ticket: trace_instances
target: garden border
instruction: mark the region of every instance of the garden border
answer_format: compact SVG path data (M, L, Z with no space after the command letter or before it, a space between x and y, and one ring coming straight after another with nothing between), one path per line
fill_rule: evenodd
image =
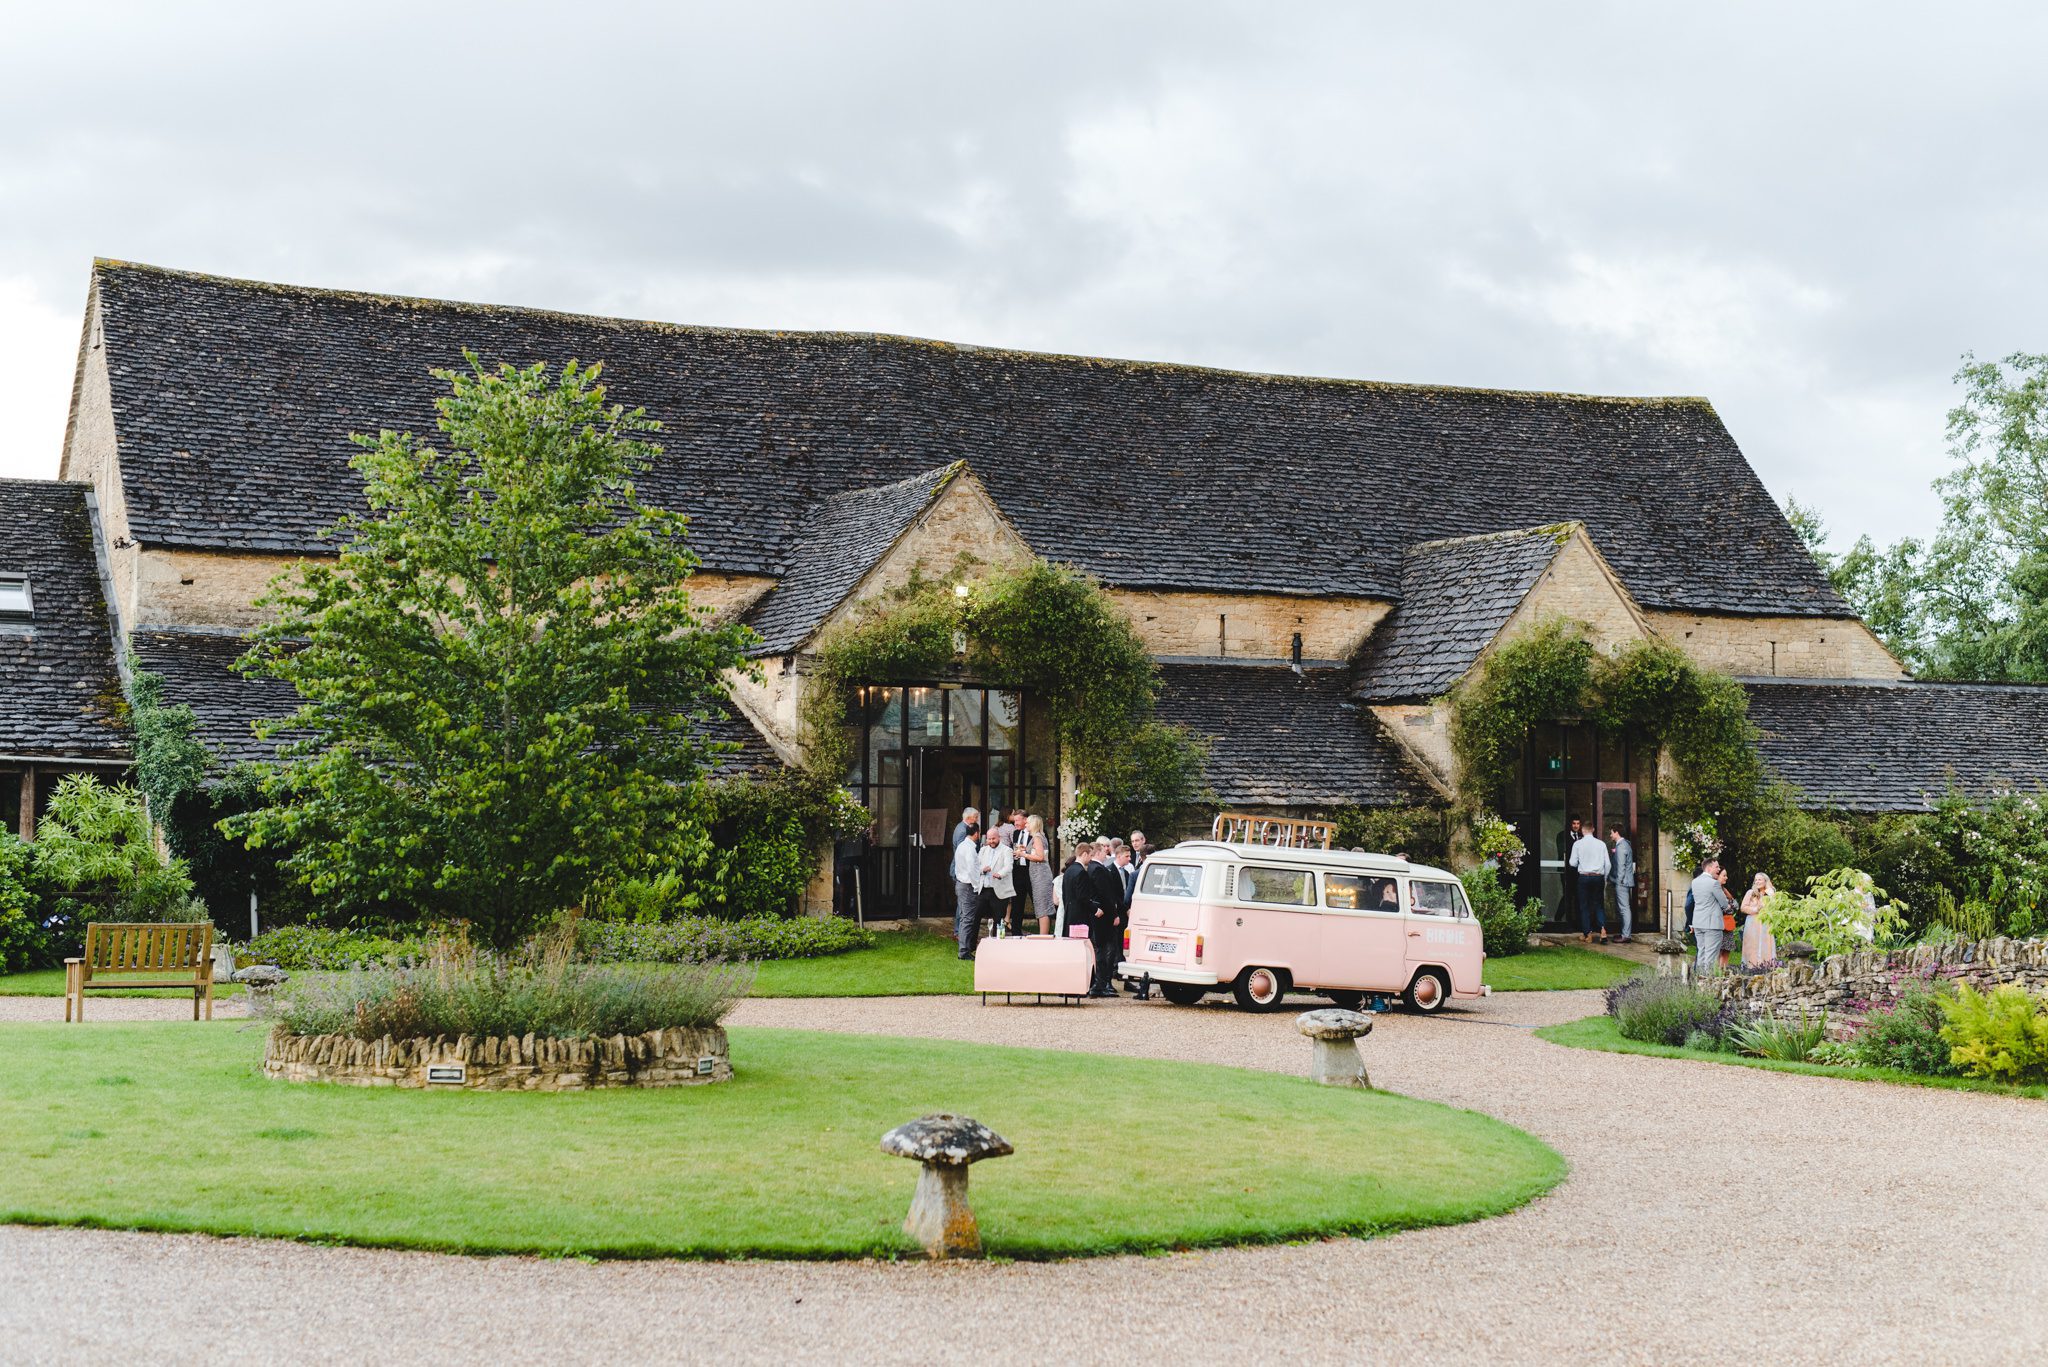
M282 1081L443 1090L563 1092L622 1087L672 1087L725 1081L733 1076L726 1033L722 1027L674 1027L633 1036L575 1040L504 1036L364 1040L344 1035L299 1036L275 1026L265 1046L264 1076Z

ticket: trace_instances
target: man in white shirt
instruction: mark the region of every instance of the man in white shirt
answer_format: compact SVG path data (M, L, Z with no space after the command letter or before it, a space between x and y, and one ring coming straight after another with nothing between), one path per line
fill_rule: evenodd
M979 839L960 840L953 848L952 875L956 885L956 905L955 926L959 960L973 959L977 942L981 891L989 883L982 871L981 845Z
M1601 942L1605 942L1604 909L1607 876L1610 869L1610 857L1607 848L1592 828L1587 827L1571 846L1568 863L1577 876L1577 895L1582 926L1581 942L1590 942L1596 934Z
M1020 927L1014 912L1016 890L1014 878L1014 853L1003 837L1004 827L994 827L987 832L980 852L979 873L981 888L977 901L977 920L988 918L1000 924L1007 920L1011 934L1019 933Z

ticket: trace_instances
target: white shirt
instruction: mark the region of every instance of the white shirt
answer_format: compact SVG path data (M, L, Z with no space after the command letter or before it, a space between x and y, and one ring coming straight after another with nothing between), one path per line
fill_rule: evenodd
M977 841L970 839L961 841L955 848L953 863L953 876L957 882L966 884L978 891L988 884L981 872L981 848Z
M1590 831L1586 831L1571 847L1569 862L1572 868L1583 876L1606 876L1610 869L1610 856L1604 843Z

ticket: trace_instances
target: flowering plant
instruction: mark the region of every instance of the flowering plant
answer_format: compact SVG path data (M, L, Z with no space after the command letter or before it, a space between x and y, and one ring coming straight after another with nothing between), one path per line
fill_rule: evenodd
M1103 797L1083 790L1077 792L1068 814L1059 824L1057 831L1058 838L1063 845L1071 846L1080 842L1093 840L1100 835L1107 804Z
M1473 819L1472 826L1477 851L1484 860L1494 861L1509 878L1516 876L1526 854L1526 846L1516 833L1517 827L1494 813L1481 813Z
M1886 895L1867 873L1845 866L1809 880L1810 892L1803 896L1780 889L1764 899L1759 914L1777 941L1804 940L1823 958L1895 939L1904 929L1904 903L1877 901Z
M1719 857L1724 848L1714 818L1710 816L1682 824L1673 835L1674 855L1679 867L1689 873L1695 871L1708 860Z

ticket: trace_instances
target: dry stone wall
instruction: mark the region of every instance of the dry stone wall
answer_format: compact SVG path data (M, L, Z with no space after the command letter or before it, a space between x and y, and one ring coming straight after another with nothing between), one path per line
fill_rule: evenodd
M1917 983L1932 986L1959 981L1984 991L2014 981L2032 991L2048 990L2048 940L1998 939L1887 951L1865 950L1820 961L1796 961L1755 976L1725 976L1709 980L1724 998L1752 1017L1797 1018L1802 1011L1811 1018L1824 1012L1837 1025L1857 1024L1872 1011L1889 1009L1906 989Z
M716 1027L675 1027L630 1037L616 1035L606 1039L556 1040L526 1036L362 1040L342 1035L296 1036L276 1027L269 1038L264 1064L266 1077L296 1082L321 1082L360 1086L560 1092L615 1087L668 1087L729 1080L732 1075L725 1030ZM464 1065L461 1082L429 1082L429 1068Z

